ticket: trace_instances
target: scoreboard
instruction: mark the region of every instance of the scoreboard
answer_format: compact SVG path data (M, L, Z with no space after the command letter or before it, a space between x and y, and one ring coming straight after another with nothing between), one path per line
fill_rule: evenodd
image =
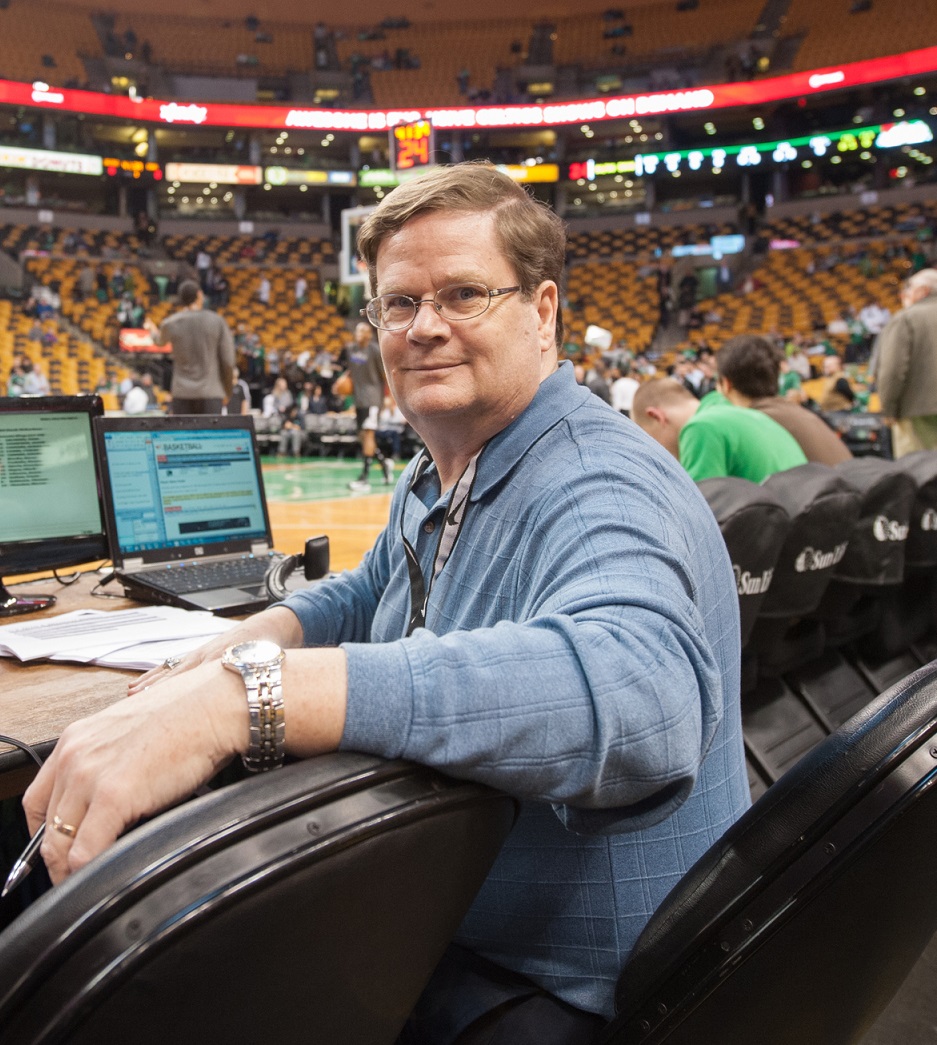
M434 142L433 124L428 120L423 119L396 125L390 131L390 155L393 171L415 171L433 166Z

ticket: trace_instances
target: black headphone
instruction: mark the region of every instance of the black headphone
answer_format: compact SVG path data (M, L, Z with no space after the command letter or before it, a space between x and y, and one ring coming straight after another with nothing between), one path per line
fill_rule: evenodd
M304 553L284 556L273 563L266 572L264 581L267 592L272 602L282 601L291 593L286 584L288 577L302 565L306 581L314 581L323 578L329 571L330 554L328 536L323 535L310 538L305 542Z

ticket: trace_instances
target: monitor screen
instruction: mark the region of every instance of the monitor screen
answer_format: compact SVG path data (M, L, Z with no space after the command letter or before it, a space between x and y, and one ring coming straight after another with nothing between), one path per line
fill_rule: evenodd
M3 585L3 577L76 566L108 557L92 431L92 417L103 415L103 404L98 396L0 397L0 615L27 612L52 604L53 597L10 593Z

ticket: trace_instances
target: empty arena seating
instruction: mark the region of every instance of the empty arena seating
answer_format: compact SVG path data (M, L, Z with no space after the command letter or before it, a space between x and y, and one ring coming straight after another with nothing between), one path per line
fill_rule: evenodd
M79 7L42 0L12 0L0 6L0 38L3 42L3 76L8 79L29 82L40 79L62 84L70 80L84 83L87 74L81 56L101 56L102 48L88 11ZM52 58L51 65L44 57Z
M826 4L817 4L810 0L792 0L784 26L784 36L803 35L804 39L796 53L794 64L795 70L804 70L871 58L886 54L896 54L923 46L924 40L933 40L937 34L937 12L930 0L907 0L898 6L872 3L859 12L852 13L853 0L839 0Z
M569 273L567 292L570 306L563 310L567 339L577 339L581 343L588 325L595 324L611 331L614 342L624 340L632 351L644 351L650 346L655 333L658 315L658 304L654 279L650 274L641 275L633 262L590 263L574 267Z

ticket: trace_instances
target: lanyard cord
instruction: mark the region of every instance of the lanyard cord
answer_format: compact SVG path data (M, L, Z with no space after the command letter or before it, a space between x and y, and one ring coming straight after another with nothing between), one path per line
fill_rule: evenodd
M432 574L428 590L417 554L403 531L403 516L401 516L401 536L404 547L410 584L411 605L410 616L406 633L407 637L416 629L424 626L429 595L433 583L450 557L463 525L469 499L476 475L481 449L471 459L454 487L444 514L433 562ZM425 450L417 465L407 492L408 497L432 459Z

